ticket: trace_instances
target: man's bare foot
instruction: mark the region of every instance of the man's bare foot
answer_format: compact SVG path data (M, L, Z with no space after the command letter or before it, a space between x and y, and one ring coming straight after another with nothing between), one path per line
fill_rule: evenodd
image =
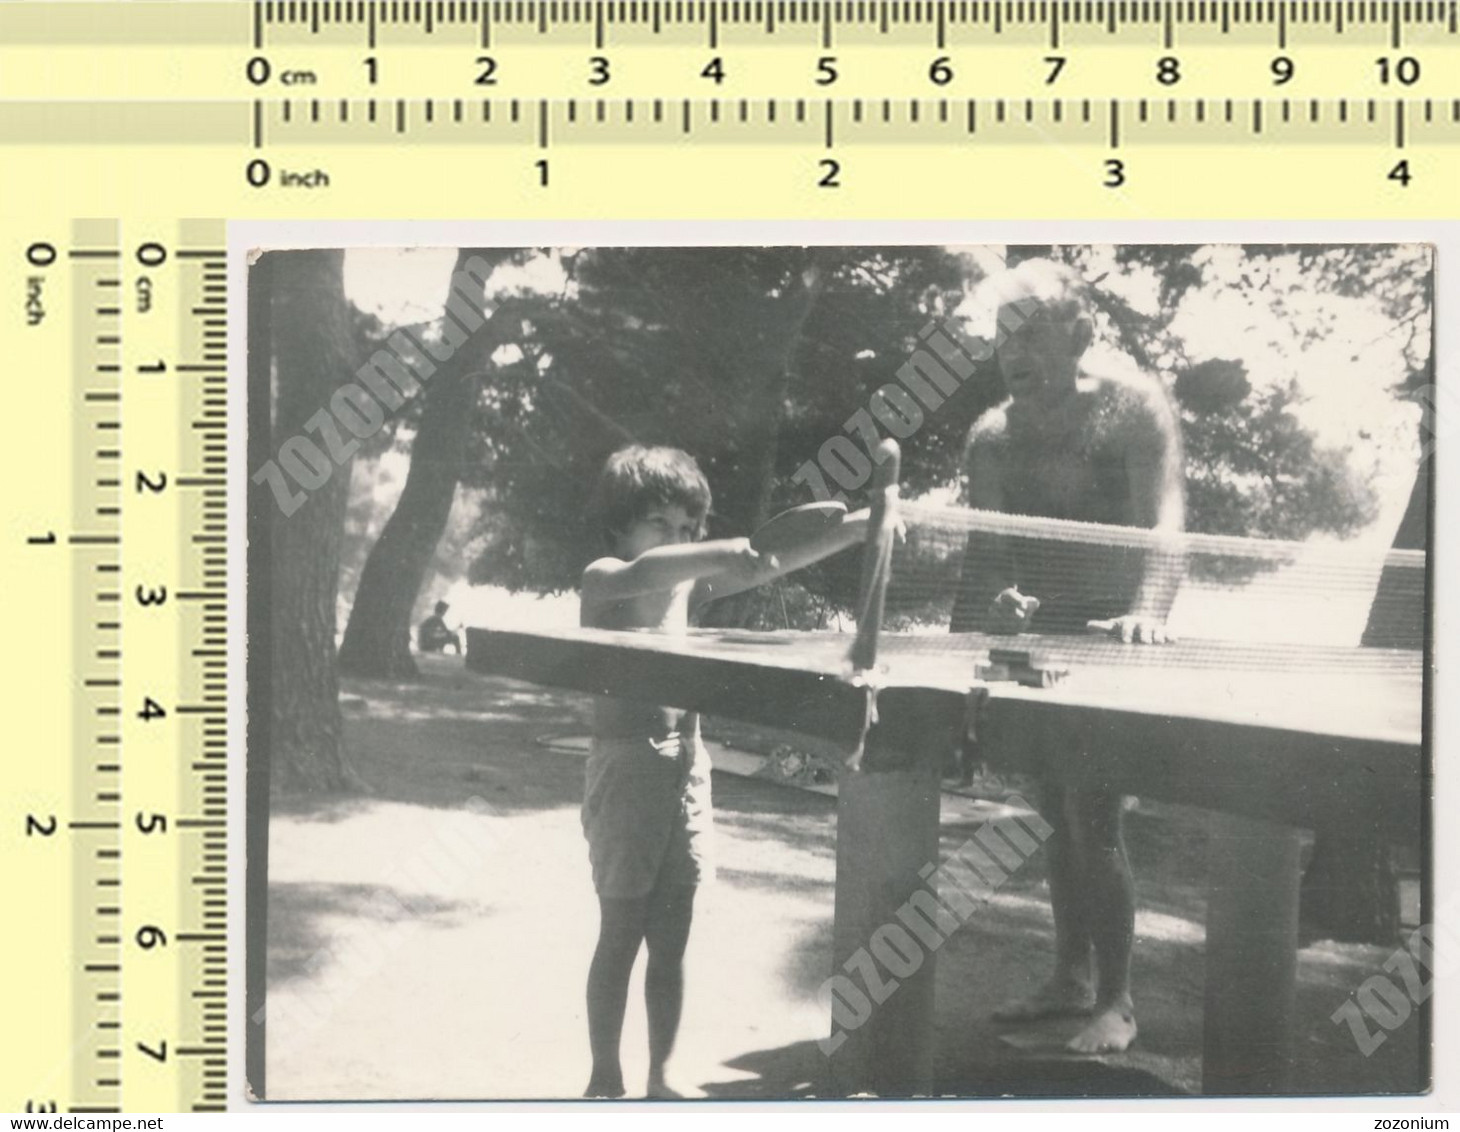
M995 1021L1010 1022L1024 1022L1052 1018L1086 1015L1093 1010L1095 999L1094 992L1088 984L1072 979L1052 979L1030 997L1007 1004L995 1010L992 1016Z
M621 1076L614 1078L606 1076L601 1077L596 1074L591 1078L583 1095L585 1099L615 1099L622 1098L626 1093Z
M1089 1024L1067 1043L1067 1049L1080 1053L1117 1053L1126 1050L1137 1036L1137 1027L1134 1019L1132 1007L1128 1003L1105 1007L1098 1012Z
M702 1099L705 1095L703 1090L679 1082L672 1085L667 1081L663 1075L652 1075L649 1080L646 1091L646 1096L651 1099L665 1099L669 1100L688 1099Z

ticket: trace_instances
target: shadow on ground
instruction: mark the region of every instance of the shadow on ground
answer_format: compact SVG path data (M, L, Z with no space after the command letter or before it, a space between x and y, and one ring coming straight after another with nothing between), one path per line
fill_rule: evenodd
M468 915L474 918L490 914L491 909L384 885L284 883L270 884L270 914L268 928L268 979L271 987L278 987L289 980L314 976L330 961L333 941L357 931L374 931L385 925L408 921L414 925L447 928L460 926Z
M582 986L597 926L577 812L582 790L583 754L544 747L542 738L586 732L588 699L469 673L456 658L428 658L419 684L347 681L342 696L351 764L370 788L367 795L274 807L269 920L270 991L305 996L331 973L318 956L386 932L401 936L369 998L352 997L307 1041L270 1060L270 1090L277 1097L573 1097L587 1078ZM1042 854L1028 859L936 956L937 1092L970 1097L1170 1096L1200 1092L1207 818L1197 809L1143 804L1126 823L1140 900L1133 976L1142 1035L1128 1053L1093 1060L1011 1049L989 1016L997 1005L1033 990L1053 962L1053 933ZM836 840L836 800L767 781L715 774L719 881L697 901L681 1055L710 1096L724 1100L826 1096L827 1062L818 1043L830 1027L815 997L830 971ZM1319 943L1300 952L1295 1079L1299 1093L1347 1095L1415 1091L1423 1063L1417 1019L1399 1028L1367 1059L1332 1014L1388 958L1388 949ZM391 867L434 829L454 821L502 833L472 869L470 886L412 886L393 877ZM944 853L964 843L976 826L964 799L945 802ZM635 985L623 1046L630 1081L644 1044L641 989Z
M576 806L581 802L583 767L581 757L548 748L538 740L556 734L585 732L589 717L589 699L553 693L517 682L470 673L457 658L421 657L422 680L403 684L369 680L343 679L341 697L349 765L363 783L365 791L339 797L273 800L270 813L317 821L341 821L380 801L456 809L474 798L503 811L528 811L553 806ZM523 774L524 755L532 761L530 773Z

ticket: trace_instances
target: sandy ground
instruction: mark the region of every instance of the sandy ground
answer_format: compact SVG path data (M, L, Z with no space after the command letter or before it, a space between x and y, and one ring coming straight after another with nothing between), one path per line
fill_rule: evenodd
M276 806L271 824L267 1058L269 1099L569 1098L579 1096L589 1074L583 989L596 932L596 909L578 817L583 757L541 740L585 731L582 698L465 672L456 658L429 658L420 685L351 683L344 696L351 758L372 794L302 807ZM1141 896L1134 977L1141 1039L1124 1055L1087 1060L1018 1052L999 1041L988 1012L1043 976L1051 959L1052 931L1041 856L1033 857L937 955L938 1091L969 1096L1170 1096L1199 1091L1206 819L1198 811L1147 805L1129 816L1128 835ZM685 1018L676 1060L679 1076L717 1099L815 1096L827 1064L817 1043L828 1024L813 998L830 965L835 847L835 799L756 778L716 773L719 879L700 893L690 948ZM1319 943L1301 952L1296 1075L1301 1093L1414 1092L1422 1063L1418 1017L1397 1028L1369 1058L1330 1016L1365 978L1380 971L1389 949ZM640 961L622 1047L631 1095L646 1066ZM979 802L945 796L944 849L960 845L986 813Z

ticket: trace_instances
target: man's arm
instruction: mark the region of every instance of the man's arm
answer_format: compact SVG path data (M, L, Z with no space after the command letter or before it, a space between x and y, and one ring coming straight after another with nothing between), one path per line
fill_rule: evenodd
M974 632L986 627L991 605L998 595L1017 584L1010 544L1005 536L976 531L968 536L950 624L950 632ZM969 451L969 477L968 502L972 508L995 512L1004 511L1002 436L981 424L976 427Z
M1184 573L1184 555L1177 537L1184 529L1185 509L1184 486L1184 464L1179 426L1164 397L1154 391L1146 401L1146 412L1136 415L1127 449L1126 464L1135 524L1172 536L1145 554L1141 582L1130 613L1131 617L1163 623L1169 614Z

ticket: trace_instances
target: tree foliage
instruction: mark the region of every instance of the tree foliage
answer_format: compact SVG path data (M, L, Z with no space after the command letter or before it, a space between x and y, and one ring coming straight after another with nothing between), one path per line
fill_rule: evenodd
M458 540L480 550L471 563L470 580L538 591L568 590L602 544L582 510L606 454L629 441L683 447L700 459L715 492L712 535L745 534L777 509L807 500L809 487L795 475L898 371L929 321L948 318L981 279L974 261L937 248L790 248L601 249L523 253L554 264L565 284L512 295L509 324L474 406L471 446L462 482L482 499L477 525ZM1347 534L1370 522L1376 505L1366 466L1343 448L1326 447L1301 421L1305 352L1333 334L1338 313L1315 296L1369 296L1406 338L1404 371L1375 376L1403 396L1428 384L1430 276L1428 250L1394 245L1215 248L1171 245L1108 249L1054 246L1009 248L1009 260L1046 255L1070 262L1092 280L1101 340L1165 382L1179 413L1188 463L1189 525L1197 531L1299 539L1316 532ZM1252 381L1240 359L1191 357L1175 323L1187 300L1227 288L1256 299L1286 335L1273 354L1290 372L1285 381ZM904 442L904 495L955 484L969 425L1003 393L991 362ZM780 623L782 600L804 605L797 623L834 615L855 590L855 570L835 560L799 578L797 590L761 596L741 623ZM928 572L951 568L941 543L907 548ZM1131 280L1143 280L1150 301L1130 302ZM408 441L416 426L407 405L398 435Z
M1318 530L1346 536L1375 519L1376 499L1366 482L1351 470L1344 450L1318 446L1311 432L1302 427L1289 408L1301 398L1294 381L1285 386L1249 394L1214 411L1194 412L1183 407L1188 505L1193 529L1211 533L1299 540Z
M417 672L410 646L411 616L428 567L447 524L470 447L472 406L478 399L478 386L489 379L491 354L513 327L511 312L502 310L484 316L486 278L496 267L519 258L513 249L461 249L450 285L469 323L464 329L444 313L455 349L439 355L440 365L414 400L420 405L414 431L409 470L396 507L373 546L361 571L348 626L339 649L339 670L353 675L383 678L410 678Z
M693 453L707 474L715 497L711 534L745 534L781 507L807 500L807 488L791 478L881 385L892 380L928 321L953 307L965 283L964 264L940 249L729 248L725 249L602 249L577 253L570 262L571 288L562 295L522 299L521 356L486 393L480 410L481 482L489 491L486 548L473 569L473 579L517 588L562 589L575 585L583 564L603 549L581 510L605 457L624 443L670 444ZM903 470L909 491L922 490L955 476L963 438L975 414L996 396L991 381L944 407L911 448Z
M1367 469L1357 466L1347 449L1322 445L1296 414L1304 398L1297 378L1307 349L1324 341L1337 327L1342 316L1333 303L1313 302L1314 297L1372 297L1393 328L1405 333L1405 371L1390 379L1396 395L1404 396L1428 383L1431 281L1428 250L1407 245L1244 245L1234 265L1205 254L1202 247L1141 245L1118 248L1115 259L1121 270L1148 272L1156 286L1155 310L1138 310L1103 279L1093 287L1106 341L1167 383L1179 411L1187 460L1188 524L1194 531L1298 540L1319 532L1348 535L1374 520L1378 503ZM1246 296L1260 296L1275 320L1290 330L1296 346L1285 359L1290 379L1264 388L1249 382L1242 362L1231 359L1192 360L1172 324L1184 300L1196 291L1212 287L1240 288ZM1093 248L1055 248L1054 255L1089 272Z

